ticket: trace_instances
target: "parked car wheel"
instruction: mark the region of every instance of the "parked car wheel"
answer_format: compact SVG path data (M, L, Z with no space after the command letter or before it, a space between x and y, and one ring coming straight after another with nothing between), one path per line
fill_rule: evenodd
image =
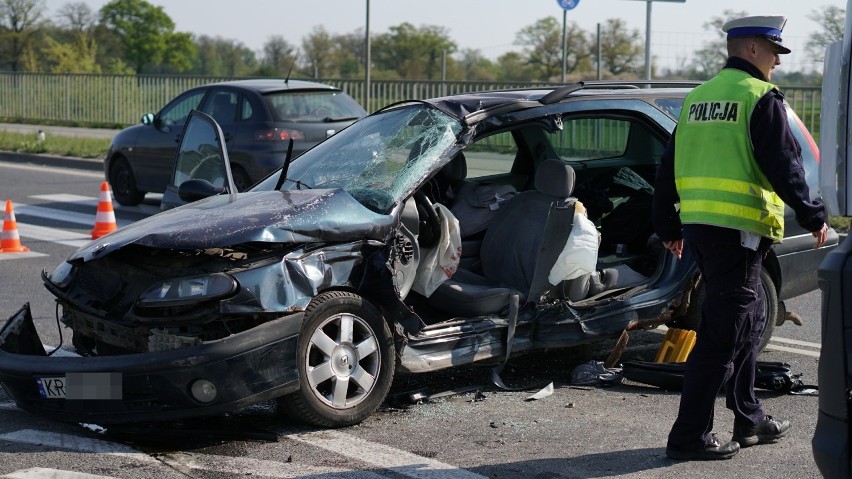
M766 269L761 268L761 280L765 302L766 321L764 330L761 337L759 350L763 350L773 334L777 315L779 310L779 306L777 290L773 281ZM706 298L706 294L703 281L692 294L692 300L689 308L687 312L678 322L679 326L686 329L697 330L701 321L701 307Z
M135 176L129 163L125 158L117 158L113 163L110 169L109 178L109 182L116 201L120 204L126 206L134 206L139 204L144 200L145 192L139 191L136 187L136 183Z
M383 401L391 385L394 370L395 350L390 330L377 308L358 295L346 292L334 291L321 294L307 307L298 347L300 390L282 398L281 407L288 415L302 422L324 427L343 427L358 423L371 414Z
M233 180L236 187L239 192L245 191L247 189L253 184L245 170L240 166L231 164L231 168Z

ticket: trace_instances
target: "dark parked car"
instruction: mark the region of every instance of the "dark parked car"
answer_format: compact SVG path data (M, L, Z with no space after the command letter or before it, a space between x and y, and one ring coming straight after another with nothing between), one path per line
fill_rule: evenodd
M284 411L314 425L338 427L363 421L384 400L394 374L422 373L475 363L503 365L514 353L573 346L663 324L693 323L703 294L698 270L687 255L680 262L663 249L651 230L650 213L654 174L688 88L630 89L578 84L552 89L481 92L391 105L357 122L292 161L245 192L237 193L228 170L229 156L216 123L204 113L192 112L174 168L184 181L178 190L185 201L210 196L124 227L84 247L42 279L61 307L59 320L73 331L73 346L81 358L47 357L25 307L9 320L0 334L0 380L21 408L58 419L105 424L214 414L279 397ZM763 276L769 320L765 338L785 319L783 300L816 288L816 266L839 239L832 229L826 246L814 251L812 236L788 217L785 240L766 257ZM575 231L589 231L600 248L590 256L591 269L568 275ZM804 141L808 173L815 169L816 153L811 142ZM791 125L805 141L811 137L791 111ZM585 221L576 198L583 203L589 219Z
M123 130L114 137L105 159L104 170L117 202L123 205L136 205L142 201L146 192L161 193L166 191L183 127L189 112L194 109L210 114L221 126L230 155L232 172L237 188L242 191L258 180L282 166L289 139L294 139L294 154L298 155L365 115L366 111L348 95L336 87L312 82L278 79L263 80L243 80L210 84L186 90L155 114L149 113L142 117L142 123Z

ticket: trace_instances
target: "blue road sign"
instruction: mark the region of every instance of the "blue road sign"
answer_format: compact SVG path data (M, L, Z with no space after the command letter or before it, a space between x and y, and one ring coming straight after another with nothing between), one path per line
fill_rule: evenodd
M562 8L566 10L571 10L573 9L579 4L580 0L557 0L557 2L560 6Z

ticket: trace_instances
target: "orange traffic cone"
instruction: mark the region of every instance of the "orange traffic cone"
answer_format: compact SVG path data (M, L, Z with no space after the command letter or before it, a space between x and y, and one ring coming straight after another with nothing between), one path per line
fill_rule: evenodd
M5 207L5 216L2 231L0 235L0 253L17 252L28 252L29 248L22 246L17 228L16 221L11 200L7 200Z
M94 228L91 233L91 239L97 239L117 229L116 219L114 213L109 186L108 182L104 181L101 185L100 192L99 201L96 215Z

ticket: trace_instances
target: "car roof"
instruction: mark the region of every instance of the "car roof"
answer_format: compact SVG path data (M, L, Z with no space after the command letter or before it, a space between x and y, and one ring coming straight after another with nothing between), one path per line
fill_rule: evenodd
M315 82L299 80L273 79L249 79L245 80L239 80L213 83L202 86L206 88L213 86L227 86L256 91L262 94L275 91L291 90L296 91L304 90L307 91L326 90L336 92L342 91L341 89L334 86Z
M503 113L531 108L545 104L542 100L547 95L564 88L566 94L553 102L557 103L580 99L609 97L607 98L641 99L648 102L658 98L684 98L696 84L690 83L685 86L645 88L639 88L631 84L601 82L603 83L582 83L570 85L536 88L472 92L430 99L424 101L449 114L460 119L475 113L484 113L490 111ZM485 116L492 116L486 113Z

